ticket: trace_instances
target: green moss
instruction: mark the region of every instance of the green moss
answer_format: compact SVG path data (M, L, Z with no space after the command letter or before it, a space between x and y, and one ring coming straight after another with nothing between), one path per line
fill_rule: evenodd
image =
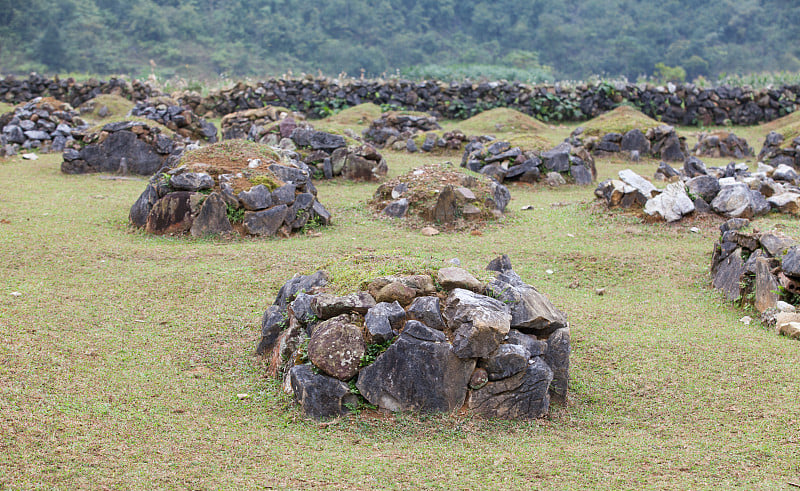
M81 114L87 120L97 122L107 122L114 118L125 117L133 108L135 104L131 101L121 96L108 94L104 94L96 97L83 104L83 107L90 104L94 107L91 112ZM98 113L104 105L108 109L109 115L105 117L101 117Z
M259 185L263 184L272 191L278 188L281 185L272 175L262 174L251 177L252 178L247 179L254 185Z

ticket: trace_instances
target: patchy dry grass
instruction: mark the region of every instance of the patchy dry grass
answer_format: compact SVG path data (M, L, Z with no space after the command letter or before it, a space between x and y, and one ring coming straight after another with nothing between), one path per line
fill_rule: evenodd
M323 131L339 130L340 132L347 128L353 129L357 134L368 127L372 121L381 117L382 113L380 106L372 103L365 103L342 110L336 114L320 120L313 121L312 124L316 129Z
M121 96L109 94L102 94L88 101L83 105L91 105L92 111L81 115L85 120L97 123L104 122L111 118L122 118L128 115L135 105L133 102ZM98 112L104 107L109 111L106 117L101 117Z
M651 118L635 108L623 105L583 123L579 126L584 126L584 134L592 136L600 136L612 132L621 133L623 134L633 129L638 129L643 132L652 127L659 126L661 123Z
M800 479L800 389L796 375L800 345L760 327L740 324L741 312L707 289L710 254L720 219L668 225L643 223L631 215L609 215L592 206L592 188L512 185L511 216L476 235L425 236L373 219L365 206L377 185L332 181L318 183L320 200L333 211L335 223L318 237L300 236L288 239L219 241L153 237L127 230L126 213L146 182L102 180L96 175L61 175L58 155L32 161L0 160L0 274L4 278L0 292L0 488L316 488L325 489L425 488L456 489L783 489ZM509 253L516 270L569 314L573 335L572 376L569 404L554 409L549 419L532 422L479 421L470 417L363 414L324 424L304 420L253 356L260 316L286 278L328 266L340 283L356 282L373 273L439 265L455 256L476 273L498 254ZM387 152L391 176L431 161L426 156ZM780 215L758 220L758 227L781 226L786 233L800 238L798 220ZM627 166L622 160L597 162L601 178ZM655 163L640 163L636 171L651 176Z

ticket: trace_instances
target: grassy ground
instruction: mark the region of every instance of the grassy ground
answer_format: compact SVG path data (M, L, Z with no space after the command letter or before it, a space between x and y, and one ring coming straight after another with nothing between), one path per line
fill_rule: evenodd
M127 210L144 187L144 181L105 180L96 175L62 176L57 155L33 161L0 160L0 353L0 488L193 488L267 488L369 489L380 488L499 489L788 489L788 482L800 482L800 386L797 378L800 344L738 320L744 313L707 289L710 254L721 219L698 220L667 226L593 208L592 187L512 186L511 216L476 235L425 236L372 218L363 205L377 186L336 181L318 183L320 200L333 211L335 223L318 237L300 236L285 240L216 241L151 237L126 229ZM554 408L549 419L529 423L488 421L442 415L355 416L324 424L304 420L295 406L264 373L253 354L262 314L286 279L327 265L344 281L405 263L425 265L457 257L476 273L501 252L509 254L517 272L567 312L572 326L573 353L569 404ZM387 153L392 176L430 161L423 156ZM800 227L794 217L759 218L758 227L780 226L789 234L800 238ZM622 161L598 162L601 179L629 165ZM655 162L635 165L642 175L653 175Z

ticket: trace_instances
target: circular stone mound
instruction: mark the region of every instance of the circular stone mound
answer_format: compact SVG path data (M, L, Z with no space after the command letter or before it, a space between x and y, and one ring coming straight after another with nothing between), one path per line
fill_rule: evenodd
M694 155L709 157L731 157L741 159L754 156L754 152L747 142L744 138L737 137L734 133L725 131L717 131L715 132L698 134L698 143L691 150Z
M490 262L487 268L493 277L485 283L460 267L444 267L435 272L380 277L367 282L361 290L341 297L327 292L328 276L323 270L307 276L297 275L282 286L274 303L262 317L262 336L255 351L269 362L268 373L282 381L300 404L305 415L318 419L338 416L368 403L384 411L452 412L464 408L482 417L531 420L548 414L551 399L565 402L569 378L570 330L565 314L512 270L510 259L504 255Z
M29 102L18 105L14 110L0 116L0 156L14 155L21 150L37 150L43 152L61 152L74 141L73 133L85 129L87 126L72 107L68 104L49 97L39 97Z
M501 218L511 197L507 187L486 177L464 172L456 169L449 163L426 165L383 183L378 188L369 204L378 216L402 219L413 228L433 227L449 230L475 229L490 220Z
M131 224L153 234L189 234L196 236L238 234L242 235L287 237L293 233L330 223L331 215L318 200L308 169L281 162L275 151L264 145L242 140L232 140L218 143L186 152L181 158L178 167L162 169L152 177L145 190L131 208L129 218Z
M190 109L183 107L176 101L168 97L159 97L138 102L130 111L130 115L142 117L158 122L185 138L213 143L217 141L217 128L196 114Z

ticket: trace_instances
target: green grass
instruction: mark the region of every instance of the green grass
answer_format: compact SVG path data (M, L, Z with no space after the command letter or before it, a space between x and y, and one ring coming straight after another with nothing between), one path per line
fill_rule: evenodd
M319 199L332 211L335 222L317 237L299 236L290 239L221 241L153 237L127 230L127 212L146 182L104 180L95 175L62 176L57 155L45 155L36 161L0 160L0 258L0 488L130 488L521 489L787 489L787 481L800 482L800 390L797 383L800 344L762 328L737 322L744 313L708 289L708 266L720 219L646 225L633 216L595 209L591 187L512 186L511 216L476 235L441 234L430 238L371 217L364 205L377 186L333 180L318 183ZM517 272L567 312L572 326L573 352L569 404L552 408L551 418L533 422L482 421L470 417L401 415L347 417L326 425L304 420L253 354L260 331L260 316L290 276L328 266L341 284L354 284L371 275L413 268L435 268L454 256L478 274L490 259L508 252ZM432 160L426 155L386 152L391 177ZM785 233L800 238L800 224L784 215L757 220L761 230L780 223ZM621 161L600 161L601 179L628 165ZM634 166L642 175L652 175L654 162Z

